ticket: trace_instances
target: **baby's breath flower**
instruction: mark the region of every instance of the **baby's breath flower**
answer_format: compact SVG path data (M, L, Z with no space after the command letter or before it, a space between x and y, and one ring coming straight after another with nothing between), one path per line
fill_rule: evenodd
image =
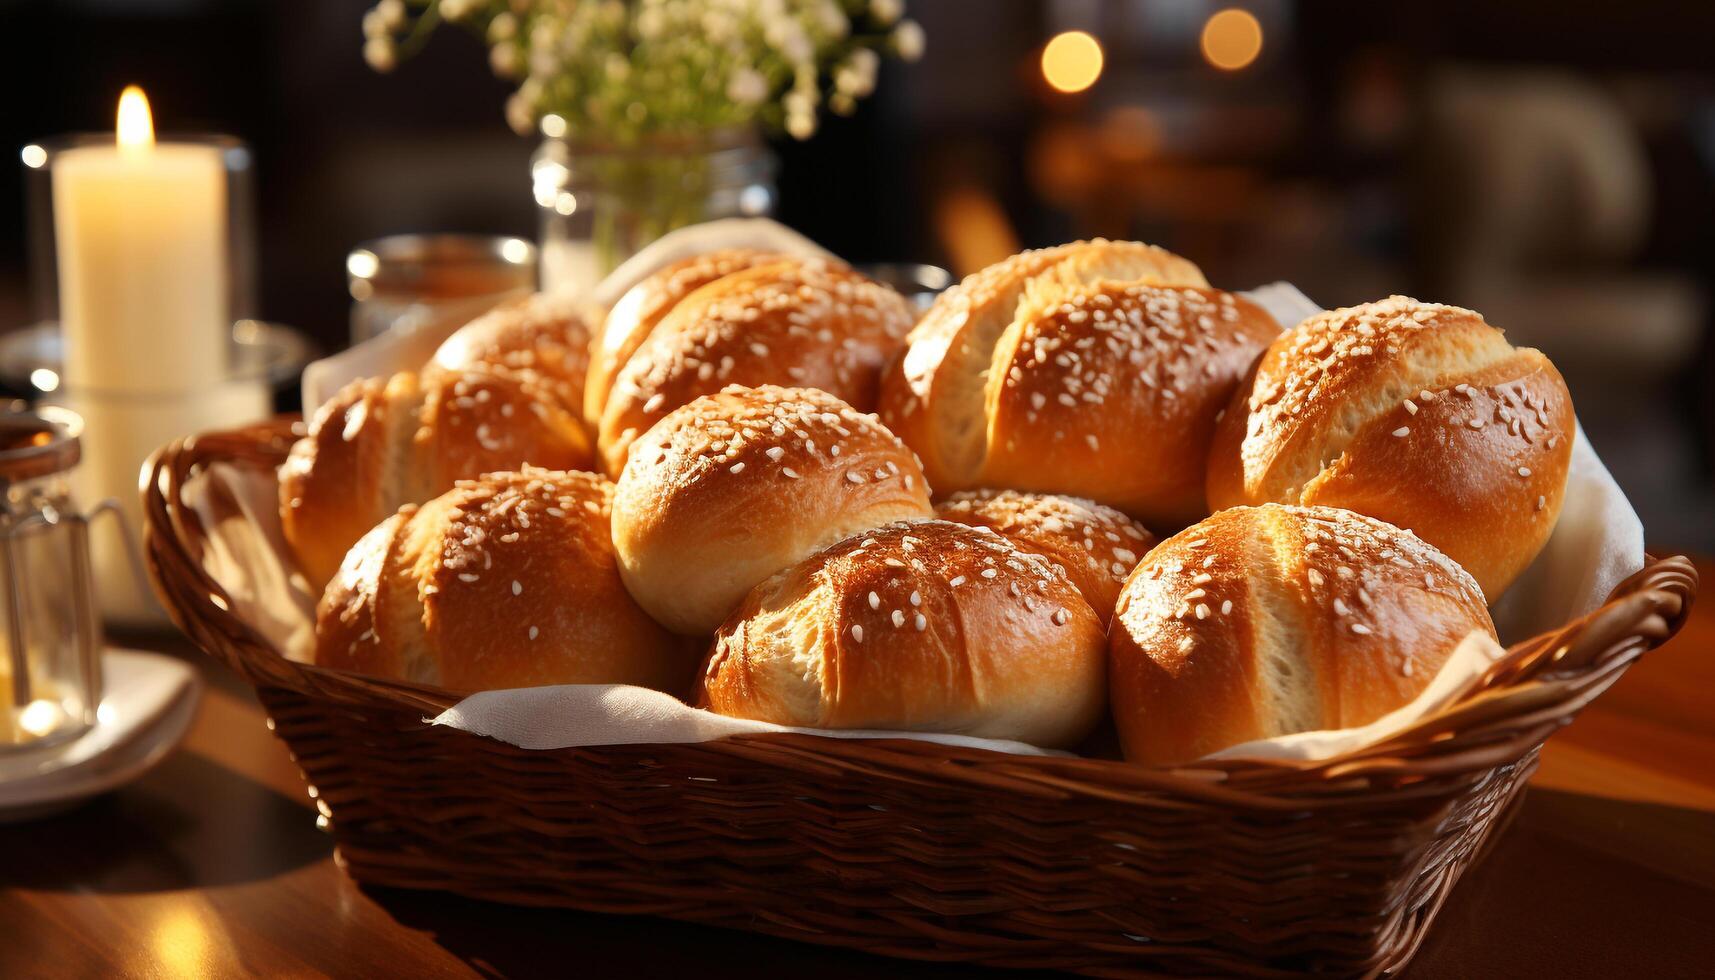
M375 10L389 31L396 31L402 28L406 22L406 10L403 0L378 0Z
M871 16L883 26L891 25L903 15L904 5L902 0L871 0L870 7Z
M367 40L389 37L390 29L379 9L372 9L364 13L362 20L362 33Z
M363 58L373 70L383 73L390 72L396 66L397 60L396 46L389 37L371 37L363 46Z
M462 20L466 16L475 11L478 6L478 0L440 0L439 5L440 15L446 20L450 22Z
M766 98L768 93L766 80L761 74L751 69L741 69L733 74L726 87L726 95L736 103L747 105L759 103Z
M535 120L535 107L524 97L524 93L520 91L508 97L505 107L505 113L508 124L513 130L521 135L529 135L533 132Z
M789 135L800 141L806 140L815 133L816 121L813 113L788 113L786 121L786 129Z
M922 57L926 44L925 32L915 20L904 20L896 27L892 34L893 47L902 60L914 63Z
M518 20L514 14L507 12L502 12L494 17L490 22L487 31L488 42L492 45L497 45L503 42L511 41L516 37L518 29Z
M513 78L518 76L524 60L517 45L509 41L494 44L490 51L490 65L494 73L500 78Z

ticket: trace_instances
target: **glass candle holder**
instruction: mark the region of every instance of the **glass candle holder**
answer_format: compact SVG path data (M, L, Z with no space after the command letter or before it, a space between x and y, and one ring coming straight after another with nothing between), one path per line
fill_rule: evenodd
M81 420L69 411L46 409L36 412L0 411L0 751L10 752L52 745L77 736L94 724L101 693L99 658L101 637L94 596L88 537L90 518L114 508L108 501L86 514L76 504L69 480L80 459Z
M352 298L351 339L354 345L395 328L431 328L453 322L464 323L506 299L526 295L536 287L537 253L535 245L516 237L451 234L410 234L391 236L359 244L347 257L348 288Z

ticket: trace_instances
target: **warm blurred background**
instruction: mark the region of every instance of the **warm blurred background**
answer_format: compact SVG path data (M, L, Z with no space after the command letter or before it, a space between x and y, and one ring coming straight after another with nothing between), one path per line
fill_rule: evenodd
M1585 426L1661 547L1715 552L1715 359L1710 343L1715 297L1715 3L1282 0L919 0L908 7L930 40L920 63L886 63L876 95L805 143L779 142L778 217L854 261L929 261L963 274L1020 248L1097 235L1151 240L1195 259L1217 285L1239 288L1286 279L1328 307L1400 292L1478 308L1517 342L1543 347L1566 373ZM159 129L226 131L247 140L255 153L258 209L257 313L301 328L328 350L347 340L346 252L363 239L404 231L482 231L536 238L538 215L528 188L535 141L510 132L501 111L510 86L490 76L481 46L446 32L388 76L372 72L359 56L365 0L0 0L0 142L6 149L0 218L0 331L32 319L19 147L55 132L111 129L116 95L129 82L149 89Z

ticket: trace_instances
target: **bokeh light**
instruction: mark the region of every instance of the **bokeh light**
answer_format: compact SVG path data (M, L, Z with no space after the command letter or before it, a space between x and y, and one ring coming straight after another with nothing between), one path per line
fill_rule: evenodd
M1055 35L1042 50L1041 63L1044 78L1050 86L1058 91L1070 94L1084 91L1094 85L1102 73L1104 62L1103 49L1093 36L1083 31L1070 31Z
M1208 63L1221 70L1236 71L1251 65L1260 54L1263 44L1263 32L1260 22L1248 11L1236 8L1228 8L1217 12L1205 23L1201 36L1201 49Z

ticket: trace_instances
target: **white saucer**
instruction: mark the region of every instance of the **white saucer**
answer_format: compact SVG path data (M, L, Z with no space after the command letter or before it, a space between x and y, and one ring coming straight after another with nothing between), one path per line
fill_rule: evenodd
M104 695L95 727L78 738L56 749L22 753L0 753L0 822L34 819L133 781L160 761L178 744L194 719L204 685L198 672L184 661L155 653L109 648L102 655Z

